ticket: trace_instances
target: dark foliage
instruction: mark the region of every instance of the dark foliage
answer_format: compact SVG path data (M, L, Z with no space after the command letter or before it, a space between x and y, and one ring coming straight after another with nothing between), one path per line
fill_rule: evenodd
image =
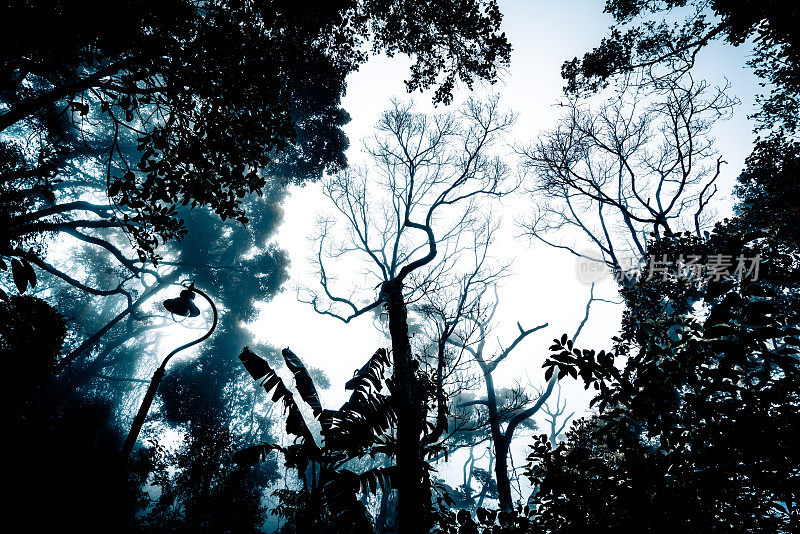
M698 254L706 260L719 253L731 257L761 255L760 277L736 276L733 266L718 281L689 281L671 272L666 281L658 276L623 289L628 305L623 332L612 351L579 350L564 336L553 344L554 355L545 363L549 371L580 378L586 386L595 388L600 415L573 428L567 443L553 451L543 438L534 445L530 477L538 485L539 523L551 532L676 532L794 532L799 524L800 480L797 476L800 457L794 451L794 437L800 430L800 391L798 294L797 251L771 232L752 229L746 220L737 219L721 224L706 241L678 235L652 244L650 250L676 261L680 254ZM698 320L692 310L701 303L709 310Z
M475 78L495 80L497 68L508 62L510 48L499 28L501 16L494 1L442 0L397 3L380 0L297 3L281 0L211 0L206 2L131 0L117 2L22 0L0 7L0 99L6 110L0 114L0 131L7 135L0 145L0 210L9 234L1 236L0 253L19 256L41 232L81 228L121 228L134 238L141 258L155 258L159 240L184 237L186 230L177 210L179 205L209 206L221 217L247 222L242 198L249 193L260 192L272 175L285 182L311 179L344 166L347 141L340 128L350 119L339 105L347 76L367 59L366 45L371 43L373 52L402 53L414 58L408 90L436 87L434 101L448 102L457 79L470 85ZM101 174L111 206L69 203L58 185L63 179L82 174ZM100 218L84 219L87 212Z
M158 487L158 494L147 514L136 521L143 532L231 532L253 533L262 532L267 511L261 502L265 487L276 480L275 462L267 462L252 469L239 465L233 457L239 442L230 430L229 414L223 411L204 417L193 414L186 434L176 450L172 450L154 441L148 451L153 458L152 477L154 487Z
M5 483L12 489L5 498L7 523L36 525L39 529L61 528L65 524L79 526L83 532L127 532L132 528L135 514L141 499L141 485L147 472L147 462L141 457L129 467L122 464L119 454L122 438L111 417L112 405L76 394L71 384L54 379L53 367L66 332L65 321L51 306L36 297L20 296L0 304L0 354L12 377L3 389L4 418L3 423L8 435L6 450L11 459L4 472Z
M368 455L373 458L378 454L394 456L394 444L390 432L396 419L386 396L377 393L383 388L385 370L390 363L385 349L379 349L355 375L346 388L353 390L349 400L338 410L322 410L316 390L302 361L288 348L282 350L283 360L294 375L296 388L320 423L324 444L320 446L316 441L291 392L267 362L245 347L238 357L252 378L271 395L272 402L282 404L286 414L286 432L296 437L295 443L286 447L267 442L247 447L237 452L235 458L241 464L254 464L266 460L272 451L282 451L287 467L297 470L303 481L302 491L284 490L277 494L282 503L273 513L288 520L283 532L371 532L373 527L363 504L356 499L358 492L375 494L378 489L389 491L397 468L393 466L371 468L362 472L355 472L345 466L347 462Z
M800 25L800 9L794 0L776 0L757 2L735 0L607 0L605 9L618 23L595 49L564 64L562 70L568 92L592 91L604 86L615 75L632 71L640 67L649 68L657 66L680 70L691 67L698 51L714 39L723 39L736 47L751 39L755 41L757 51L749 62L756 74L771 85L771 93L761 101L762 107L756 115L762 126L796 131L800 114L800 49L798 45L798 29ZM669 23L670 11L685 19Z
M49 379L66 334L66 323L63 317L51 306L42 300L32 296L13 296L8 300L0 303L0 356L9 370L9 375L15 377L4 389L7 401L15 401L5 406L23 405L33 399L36 388Z
M587 532L796 532L800 526L800 458L792 446L800 427L800 339L800 286L796 212L797 146L790 138L797 126L797 5L791 2L654 1L607 1L607 9L620 23L629 24L651 14L690 13L684 23L644 22L624 33L616 27L597 49L563 66L569 92L599 88L616 74L661 67L678 73L691 67L696 53L713 38L724 38L736 46L755 36L757 51L751 63L775 87L758 115L762 126L775 129L767 138L758 141L739 180L739 216L716 225L713 232L704 236L670 233L648 244L649 257L663 260L666 270L648 262L640 278L620 290L627 304L622 331L609 352L578 348L565 336L554 341L546 372L576 378L597 392L592 402L600 413L573 425L566 442L554 448L543 435L533 443L528 474L535 486L536 526L552 533ZM741 272L739 260L758 258L759 271ZM706 9L720 17L712 23Z
M534 512L527 506L520 506L511 510L488 510L484 508L478 508L474 516L466 510L460 510L456 511L447 509L441 511L438 520L440 532L448 534L512 534L539 533L532 519Z
M776 135L758 142L755 148L746 161L746 166L739 178L737 195L740 200L739 209L742 218L746 219L752 226L768 229L778 237L789 242L795 249L800 249L800 207L797 200L800 196L800 143Z

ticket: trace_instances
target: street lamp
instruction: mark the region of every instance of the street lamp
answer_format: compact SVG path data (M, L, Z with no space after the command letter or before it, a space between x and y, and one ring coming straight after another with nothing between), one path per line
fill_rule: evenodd
M213 321L209 330L202 336L177 348L168 354L154 373L147 391L139 410L134 420L129 433L123 446L123 458L127 459L132 451L155 396L158 387L164 376L167 363L176 354L207 339L216 328L218 319L217 309L210 297L204 292L194 287L193 281L181 292L178 298L168 299L163 304L166 309L174 315L186 317L196 317L201 313L193 302L195 294L199 294L210 304L213 315Z

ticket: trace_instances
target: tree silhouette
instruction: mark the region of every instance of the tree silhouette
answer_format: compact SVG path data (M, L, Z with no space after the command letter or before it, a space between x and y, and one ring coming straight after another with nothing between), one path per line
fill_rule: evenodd
M378 1L321 3L306 8L280 0L172 2L128 0L109 7L91 2L65 4L51 1L18 2L3 8L0 18L15 22L4 30L1 97L6 109L0 116L0 131L7 135L0 148L3 174L3 215L6 231L0 249L4 256L38 255L30 246L44 232L80 233L99 228L117 228L133 238L141 258L156 258L158 241L182 237L186 233L177 206L209 206L221 217L247 222L242 197L261 190L272 175L286 182L317 178L324 171L344 167L347 141L340 128L349 118L339 105L347 76L368 58L363 46L369 42L375 52L404 53L414 58L408 90L437 87L434 100L447 102L457 79L470 84L476 78L494 81L497 67L508 62L510 47L498 30L501 16L494 2L435 1L418 7L405 3L397 8ZM102 176L101 186L71 195L59 183L63 178ZM82 192L97 193L95 200L81 197Z
M559 407L552 413L546 405L558 380L557 376L547 377L547 383L535 399L529 399L527 395L513 392L511 402L499 396L500 391L496 388L492 374L500 363L506 359L527 336L543 328L547 327L547 323L525 330L518 322L519 335L497 353L488 358L485 354L487 337L499 302L496 297L490 313L482 318L472 320L477 323L478 334L472 346L461 340L449 340L453 344L459 344L472 356L479 367L485 385L486 397L460 402L457 407L483 406L486 410L491 441L494 448L495 476L501 510L508 511L513 510L513 504L508 462L512 440L518 427L526 422L541 409L550 415L553 427L558 416L562 414ZM577 338L588 321L592 304L596 302L610 302L594 296L594 284L592 284L584 315L577 328L573 338ZM559 432L555 432L551 439L554 441ZM559 392L557 404L561 401Z
M532 406L526 406L528 398L523 398L524 402L503 406L499 403L492 373L499 364L508 357L521 341L531 334L547 326L546 323L526 330L518 323L519 333L513 341L499 353L487 359L484 355L485 346L488 335L487 326L492 322L499 301L495 300L494 306L486 318L478 323L479 335L475 348L464 344L463 348L472 356L479 367L485 384L486 397L460 403L457 407L464 407L472 405L486 406L492 443L494 448L495 476L501 510L510 510L513 506L509 476L508 461L510 446L516 428L536 412L549 395L552 387L548 387ZM451 340L453 344L463 344L463 341ZM501 429L502 422L506 423L505 429Z
M425 528L428 484L423 462L425 408L424 377L418 375L419 362L413 353L409 336L408 303L413 294L435 278L440 259L451 257L459 248L458 235L476 223L476 203L480 198L501 196L509 190L503 185L508 172L501 160L490 153L492 143L511 125L512 117L501 113L495 97L487 102L469 101L459 114L424 115L413 113L411 107L397 103L384 114L378 126L376 138L369 148L375 168L335 176L325 182L326 193L347 224L350 242L336 254L340 260L349 254L366 260L380 291L377 297L370 296L366 304L335 295L324 246L331 226L329 219L322 222L317 257L322 291L302 297L318 312L347 322L381 306L387 312L393 364L392 400L397 417L398 515L402 532L415 532Z
M717 121L727 118L735 101L725 94L725 88L712 88L684 73L681 77L659 79L643 74L647 82L643 88L629 83L617 94L596 107L573 99L563 104L565 114L556 127L522 152L524 165L534 173L534 184L529 189L539 203L538 214L522 225L526 234L552 247L565 250L574 255L604 263L616 273L625 273L636 266L628 262L645 257L651 233L657 238L666 234L690 230L699 236L709 228L713 214L708 204L717 192L716 182L724 162L716 153L710 131ZM556 232L576 232L585 245L569 243L565 238L555 242L549 234ZM587 257L586 246L595 252Z

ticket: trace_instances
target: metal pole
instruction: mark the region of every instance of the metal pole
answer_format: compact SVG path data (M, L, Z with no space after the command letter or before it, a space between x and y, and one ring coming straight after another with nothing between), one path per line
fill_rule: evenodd
M123 446L123 459L127 459L130 455L132 451L153 401L159 385L164 377L167 364L172 357L179 352L185 349L195 345L207 339L213 332L217 326L218 316L216 307L208 295L204 292L192 286L191 285L190 290L202 296L210 304L213 315L213 321L210 329L203 336L181 346L170 352L154 373L147 391L139 410L134 420L128 435Z

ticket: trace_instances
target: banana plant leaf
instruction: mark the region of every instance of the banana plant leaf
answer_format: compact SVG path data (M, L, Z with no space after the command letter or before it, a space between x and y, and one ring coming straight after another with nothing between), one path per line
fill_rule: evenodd
M337 478L330 485L337 485L348 486L364 494L375 494L378 489L385 491L393 487L392 481L398 470L396 466L389 466L387 467L380 467L371 469L362 473L356 473L347 469L340 469L337 473Z
M319 417L323 410L317 391L311 378L306 368L301 361L288 347L282 350L283 358L287 366L293 373L296 387L302 398L311 408L315 418Z
M276 403L282 402L288 413L286 421L286 432L302 438L306 443L315 444L314 439L291 393L280 378L264 359L260 357L245 347L240 354L239 358L245 368L251 376L268 393L274 389L271 400Z
M362 368L355 373L354 377L345 384L345 390L357 391L365 394L370 391L370 387L376 391L381 391L386 367L388 367L390 363L386 349L380 348L373 355L365 364Z

